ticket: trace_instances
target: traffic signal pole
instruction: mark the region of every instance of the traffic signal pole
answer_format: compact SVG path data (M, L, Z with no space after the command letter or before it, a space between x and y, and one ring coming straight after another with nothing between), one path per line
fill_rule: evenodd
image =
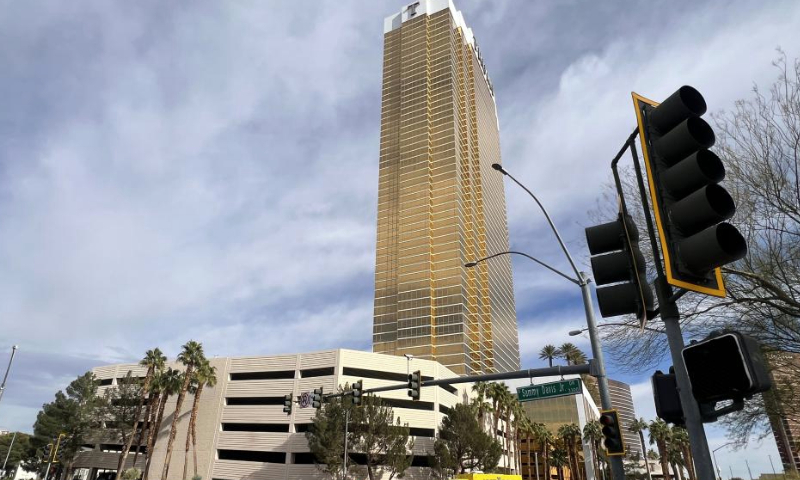
M590 280L585 272L580 272L580 286L584 304L588 331L592 350L593 357L597 363L598 374L594 376L598 379L598 387L601 399L601 405L604 410L609 410L613 408L609 391L602 350L599 339L593 305L591 299ZM612 472L612 479L617 480L622 480L625 478L624 469L621 457L609 457Z
M716 479L698 404L692 395L689 381L682 354L682 350L685 346L680 326L680 313L676 302L687 290L682 290L673 296L672 288L667 281L659 256L659 250L638 156L634 140L639 132L638 127L629 138L627 143L630 148L646 221L647 228L653 254L657 277L654 283L659 307L659 313L664 324L684 416L697 478L701 480L712 480ZM612 165L613 172L619 190L621 190L616 164L618 157Z

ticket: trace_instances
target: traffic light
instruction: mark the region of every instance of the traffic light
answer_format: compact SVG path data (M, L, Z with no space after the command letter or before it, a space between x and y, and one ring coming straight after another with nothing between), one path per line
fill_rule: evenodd
M418 370L412 373L408 374L408 388L407 393L409 397L416 401L420 399L421 389L421 371Z
M656 410L656 415L667 423L672 423L676 425L685 425L685 420L683 410L678 391L676 378L674 372L674 368L670 366L670 371L667 375L660 371L655 372L651 379L655 406Z
M54 443L50 443L45 446L43 450L44 461L49 462L52 456Z
M604 443L608 456L625 456L625 447L623 439L622 430L617 411L615 410L604 410L600 412L600 417L599 421L602 426L602 432L605 438Z
M705 340L691 344L683 349L682 353L694 397L700 403L712 403L725 400L732 400L748 398L754 394L769 390L772 385L767 366L761 353L759 344L752 338L737 332L715 333Z
M639 235L637 227L629 215L624 218L621 213L615 221L587 228L585 230L588 247L591 255L591 266L595 281L598 286L596 290L600 312L603 317L610 317L628 314L636 314L642 323L646 320L648 311L653 310L653 292L646 279L646 266L644 258L638 246Z
M729 193L717 184L725 177L725 169L719 157L708 149L715 143L715 136L711 127L699 117L706 112L706 104L701 94L691 86L683 86L660 105L637 94L633 94L657 227L665 262L665 271L668 283L685 289L716 296L725 297L725 291L719 267L743 258L747 251L746 241L736 228L724 221L731 218L735 211L735 204Z
M287 415L291 415L293 406L293 399L292 394L288 394L284 396L283 408L283 412L287 414Z
M362 398L363 383L360 379L359 381L352 383L352 398L353 404L357 406L361 404Z
M62 449L60 449L60 443L62 440L66 435L64 433L60 433L55 443L53 454L53 462L55 463L59 462L62 456Z
M323 400L323 389L321 386L320 388L314 389L312 397L312 407L318 409L321 407Z

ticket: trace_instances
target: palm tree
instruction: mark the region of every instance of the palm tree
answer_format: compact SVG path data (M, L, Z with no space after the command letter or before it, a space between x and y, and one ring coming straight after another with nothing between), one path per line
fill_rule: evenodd
M148 396L151 383L155 372L163 369L166 359L160 349L156 348L147 351L144 358L140 361L140 365L147 367L146 373L141 390L139 400L134 417L134 428L124 446L119 459L116 480L119 480L124 470L125 461L135 438L142 412L143 404ZM141 442L141 432L139 436ZM134 467L136 459L134 457Z
M210 363L207 359L203 359L203 361L198 367L195 373L196 389L194 393L194 400L191 415L189 429L187 436L187 443L184 468L184 480L186 477L186 465L188 457L189 443L189 436L192 440L194 476L197 476L197 472L196 429L196 424L199 407L199 403L204 387L208 387L212 388L217 384L216 368L210 365Z
M491 399L492 404L493 424L493 430L492 437L496 436L499 429L499 421L504 412L504 410L507 400L505 399L511 395L509 389L504 383L493 382L489 384L487 391L487 397Z
M477 393L477 397L473 401L473 405L475 406L479 423L485 431L485 416L487 412L491 411L491 407L486 401L489 392L490 384L486 382L476 382L472 387L472 391Z
M515 452L515 468L518 475L521 474L521 449L519 448L521 439L521 435L529 422L526 414L520 402L512 396L511 409L511 413L513 417L512 423Z
M177 359L186 367L184 375L183 382L177 398L175 411L173 418L167 445L165 461L162 471L161 479L167 479L171 460L174 441L177 433L177 427L182 407L191 382L193 378L193 373L196 367L200 364L203 357L202 344L191 340L182 346L182 350Z
M584 425L583 432L583 437L589 440L592 448L593 462L596 478L599 474L600 470L599 451L600 453L600 442L603 440L602 427L598 420L591 420Z
M655 443L659 452L660 462L662 467L662 471L664 476L664 480L670 480L669 469L668 445L671 434L669 426L662 419L658 419L649 423L649 428L650 443L651 445Z
M555 438L551 431L542 423L534 423L532 426L533 434L536 440L542 447L544 469L547 480L550 480L550 466L549 459L550 447L554 444Z
M673 444L676 449L682 453L683 457L683 465L686 467L690 480L696 480L696 473L694 469L693 460L688 433L683 427L672 427L672 434Z
M563 439L569 460L569 467L574 473L574 478L580 480L581 476L578 457L578 449L575 445L580 442L581 435L581 431L579 426L573 423L562 425L558 430L558 435Z
M560 357L560 352L554 345L548 344L543 347L539 355L539 359L548 360L549 367L553 367L553 359Z
M580 350L572 343L564 343L559 349L560 355L567 363L567 365L570 365L572 361Z
M559 446L553 450L551 457L551 462L553 466L557 468L558 479L563 480L564 476L563 467L568 465L568 455L567 451L563 448ZM548 480L549 478L549 471L548 473Z
M148 433L148 438L145 469L143 477L143 480L147 480L152 459L154 447L162 424L166 405L169 397L179 392L184 380L184 373L169 367L163 374L159 375L158 380L154 385L158 392L157 398L157 406L153 410L154 417L151 423L152 426Z
M645 418L641 418L633 421L628 427L629 431L630 431L639 435L642 451L646 453L647 449L644 439L643 431L648 429L648 423L643 419ZM651 478L650 466L645 457L645 465L648 476L648 478Z

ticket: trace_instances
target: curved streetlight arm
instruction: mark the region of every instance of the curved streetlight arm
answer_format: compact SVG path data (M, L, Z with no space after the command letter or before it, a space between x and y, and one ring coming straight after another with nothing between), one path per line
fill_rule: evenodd
M576 276L582 283L587 281L577 268L572 257L566 247L548 212L536 196L532 192L509 173L499 164L496 163L491 166L496 170L507 176L530 195L541 209L550 226L556 237Z
M570 277L562 272L542 261L523 252L513 251L507 251L505 252L500 252L475 261L464 264L465 267L470 268L482 262L500 256L510 254L514 254L523 256L535 262L557 274L577 285L581 285L580 281Z

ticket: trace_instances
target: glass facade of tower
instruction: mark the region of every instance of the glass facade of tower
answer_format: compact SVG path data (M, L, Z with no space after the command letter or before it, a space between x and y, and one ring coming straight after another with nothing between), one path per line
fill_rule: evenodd
M463 264L509 248L502 175L492 169L491 164L500 162L499 133L493 91L470 31L449 1L425 0L409 5L385 34L381 127L373 351L436 360L462 375L519 369L519 352L510 260L505 255L471 268L465 268Z

